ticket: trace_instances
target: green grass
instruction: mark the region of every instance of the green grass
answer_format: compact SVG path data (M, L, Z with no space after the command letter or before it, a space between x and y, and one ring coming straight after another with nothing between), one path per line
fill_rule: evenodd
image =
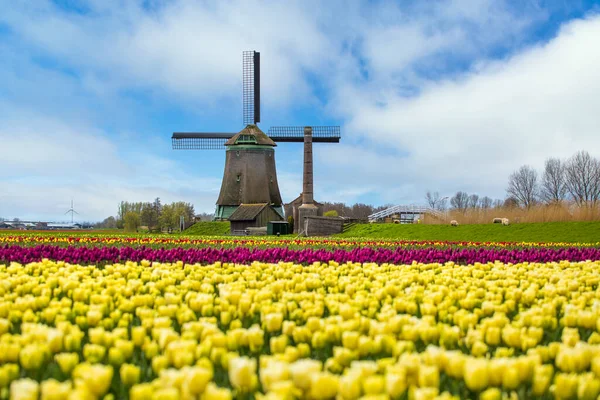
M505 226L498 224L482 224L462 225L455 227L448 225L393 224L360 224L350 227L348 231L335 237L370 238L409 240L471 241L482 242L492 241L497 242L569 242L573 243L580 242L600 242L600 222L551 222L549 223L522 223Z
M219 236L228 235L230 232L230 222L222 222L212 221L210 222L197 222L182 233L184 235L198 235L215 236Z

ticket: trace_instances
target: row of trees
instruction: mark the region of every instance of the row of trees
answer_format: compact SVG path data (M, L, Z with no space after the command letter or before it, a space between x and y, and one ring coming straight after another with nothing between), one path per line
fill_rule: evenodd
M449 209L464 212L468 210L521 207L528 209L535 205L545 204L550 205L571 201L580 206L597 206L600 202L600 160L591 156L587 151L580 151L564 161L558 158L548 158L545 162L543 173L539 174L532 166L524 165L510 175L508 180L507 195L505 199L493 199L487 196L480 197L480 195L459 191L452 196L442 197L439 192L428 191L424 197L429 207L442 211Z
M480 197L478 194L472 194L462 191L458 191L451 197L447 196L443 197L437 192L428 191L425 197L428 206L436 210L445 211L449 207L456 210L465 211L469 209L484 209L499 208L507 205L507 202L510 203L511 199L504 200L498 199L493 199L487 196Z
M600 200L600 160L591 156L587 151L579 151L565 161L558 158L550 158L546 160L543 172L540 176L534 168L528 165L524 165L510 175L507 190L507 194L515 199L519 205L527 208L540 203L553 204L568 200L575 202L579 206L597 206Z
M174 202L170 204L162 204L160 198L156 198L153 202L131 202L121 201L118 207L117 217L109 217L95 226L99 228L111 228L124 229L127 231L136 231L142 226L146 227L151 231L157 231L177 229L179 226L181 216L183 216L186 224L188 224L194 220L194 205L184 202Z

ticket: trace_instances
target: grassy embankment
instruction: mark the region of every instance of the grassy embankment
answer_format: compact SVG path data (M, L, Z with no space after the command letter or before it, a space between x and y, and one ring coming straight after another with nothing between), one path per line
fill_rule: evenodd
M462 225L455 227L448 225L402 224L359 224L351 227L345 232L335 237L369 238L417 240L468 241L485 242L489 241L498 242L569 242L573 243L582 242L600 242L600 222L550 222L546 223L522 223L505 226L498 224L480 224Z
M214 221L210 222L198 222L193 225L187 229L181 234L186 235L198 235L215 236L219 236L228 235L230 231L230 226L229 222L221 222Z

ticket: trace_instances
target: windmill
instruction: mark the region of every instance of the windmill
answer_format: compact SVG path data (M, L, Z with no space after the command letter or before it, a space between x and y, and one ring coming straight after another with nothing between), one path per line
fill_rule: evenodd
M260 121L260 53L253 51L243 51L243 122L245 126L239 133L197 132L175 132L172 136L173 149L191 150L213 150L226 148L226 160L222 184L216 206L215 219L226 220L243 204L255 204L268 203L283 218L283 206L277 180L274 153L275 142L292 143L304 143L303 191L301 197L302 204L299 208L301 220L304 215L316 215L320 212L313 199L312 143L340 143L340 126L271 126L266 135L257 125Z
M73 202L73 200L71 200L71 207L65 214L71 213L71 224L73 224L74 220L73 221L73 216L74 214L78 214L79 215L74 209Z

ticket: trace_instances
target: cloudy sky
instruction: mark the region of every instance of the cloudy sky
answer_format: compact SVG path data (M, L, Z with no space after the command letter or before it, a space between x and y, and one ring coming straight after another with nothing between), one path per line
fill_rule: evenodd
M224 168L224 151L172 151L170 137L173 131L239 131L242 127L241 90L241 57L243 49L261 51L262 130L272 125L341 125L342 143L315 145L315 196L317 200L388 204L421 204L428 189L451 196L457 189L503 199L508 175L524 163L541 169L547 156L566 157L583 148L600 157L600 1L560 0L337 1L165 0L0 0L0 218L63 220L73 198L80 220L97 221L116 213L119 201L189 201L198 212L213 212ZM276 151L278 178L284 202L292 199L301 192L302 159L301 144L280 144Z

